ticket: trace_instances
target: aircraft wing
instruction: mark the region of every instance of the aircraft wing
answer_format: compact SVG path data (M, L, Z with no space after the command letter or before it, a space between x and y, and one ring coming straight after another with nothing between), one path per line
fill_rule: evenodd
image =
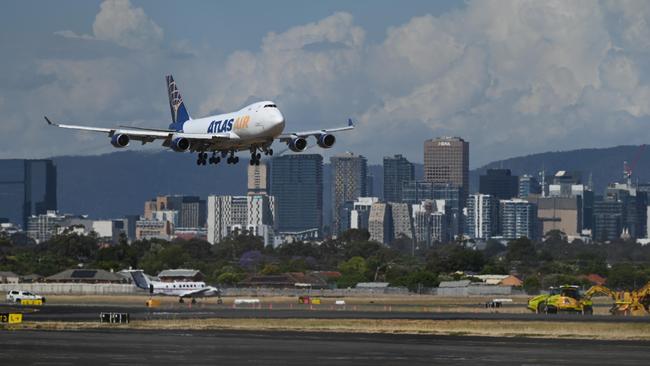
M136 127L128 127L122 126L118 128L109 128L82 126L76 125L59 124L52 122L46 115L44 118L49 125L61 128L71 129L84 131L101 132L106 133L111 137L116 134L124 134L135 140L139 140L144 142L151 142L157 139L167 140L174 136L187 138L191 140L203 140L226 139L238 139L239 137L233 133L220 133L210 134L186 133L170 130L156 129L152 129Z
M354 125L352 119L348 119L348 125L344 127L340 127L336 128L306 131L297 132L279 135L278 139L283 142L288 141L296 137L302 137L315 136L317 137L322 134L331 133L349 130L354 129Z
M183 298L184 297L200 297L215 296L219 296L221 292L219 289L211 286L207 286L199 289L191 290L187 291L180 294L179 297Z

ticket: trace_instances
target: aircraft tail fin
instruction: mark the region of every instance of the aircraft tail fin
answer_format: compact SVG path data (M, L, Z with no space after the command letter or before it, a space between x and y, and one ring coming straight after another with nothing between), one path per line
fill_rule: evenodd
M139 270L135 271L130 272L134 282L137 287L143 289L149 290L150 288L151 283L150 281L144 273L143 271Z
M186 107L184 103L180 92L174 79L172 75L167 75L166 80L168 93L170 108L172 119L172 123L169 127L170 129L178 131L182 131L183 125L190 117Z

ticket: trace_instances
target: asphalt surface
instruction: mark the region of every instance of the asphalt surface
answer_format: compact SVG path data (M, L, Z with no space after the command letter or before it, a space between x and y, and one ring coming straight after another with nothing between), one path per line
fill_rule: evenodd
M650 358L650 342L621 342L511 338L460 337L452 336L374 335L322 333L205 331L139 331L104 330L100 331L0 331L0 359L16 365L168 365L196 364L201 365L374 365L561 365L644 365Z
M30 308L12 305L6 305L0 306L0 312L24 312L23 321L98 321L100 312L112 312L129 313L131 320L210 318L264 318L277 319L300 318L339 319L380 319L481 320L552 321L564 322L568 321L585 322L640 323L650 323L650 317L628 317L604 315L598 316L586 316L578 314L563 314L501 313L488 310L481 312L425 312L421 311L401 312L386 311L382 309L375 311L354 311L349 308L332 310L329 306L320 307L316 306L312 307L307 306L290 309L269 309L268 307L254 308L245 305L234 308L223 305L207 307L195 306L179 306L149 309L143 306L89 305L46 305L36 308Z

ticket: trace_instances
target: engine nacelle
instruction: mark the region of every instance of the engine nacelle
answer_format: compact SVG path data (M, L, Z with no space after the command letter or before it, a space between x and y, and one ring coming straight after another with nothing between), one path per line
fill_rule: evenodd
M190 147L190 142L187 138L181 137L176 137L172 139L171 143L171 147L174 151L179 152L183 152L187 151Z
M307 147L307 140L304 138L300 137L296 137L291 140L288 142L289 149L295 152L300 152L304 151Z
M111 137L111 143L114 147L119 148L123 148L129 145L130 141L130 139L128 135L124 134L116 134Z
M318 145L322 148L330 148L335 144L336 140L335 136L331 134L322 134L318 136L317 141Z

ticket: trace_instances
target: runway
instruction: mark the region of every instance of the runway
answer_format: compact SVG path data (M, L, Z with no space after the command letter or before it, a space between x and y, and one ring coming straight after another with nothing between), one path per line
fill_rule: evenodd
M0 360L11 360L12 364L73 365L168 365L194 364L257 365L429 365L435 364L454 365L590 365L644 365L650 357L650 342L628 342L511 338L458 337L454 336L372 335L322 333L207 331L139 331L103 330L99 331L28 331L0 332Z
M129 313L132 320L199 318L255 318L284 319L295 318L304 319L308 318L331 319L388 319L439 320L482 320L549 321L564 322L568 321L583 322L642 323L650 323L650 317L628 317L604 315L600 316L586 316L578 314L555 314L551 315L528 313L502 313L486 310L482 312L442 312L424 311L396 312L384 310L369 311L365 310L357 311L348 309L334 309L327 307L301 307L292 309L263 307L253 308L246 306L235 308L224 306L212 306L208 307L194 306L179 306L149 309L143 306L91 305L48 305L38 308L27 308L18 306L6 305L0 307L0 312L24 312L24 321L98 321L100 312L114 312Z

